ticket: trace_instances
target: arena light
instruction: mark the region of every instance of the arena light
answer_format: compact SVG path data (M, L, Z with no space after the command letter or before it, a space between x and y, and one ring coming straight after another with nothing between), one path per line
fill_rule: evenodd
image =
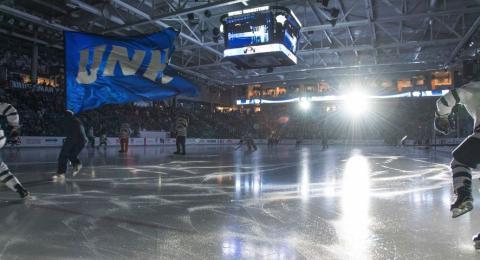
M441 91L426 91L418 92L420 91L412 92L408 92L389 95L381 95L365 96L370 100L398 99L399 98L413 98L436 97L440 97L448 93L450 90L443 90ZM264 99L246 100L238 99L236 102L237 105L248 105L261 104L259 103L266 104L274 104L289 103L298 102L300 98L289 98L291 99L273 100ZM312 96L309 100L313 102L325 102L338 101L345 100L346 96L328 95L330 96Z
M276 19L277 23L283 24L282 25L283 27L284 23L288 20L287 19L285 15L280 15L282 14L278 15L277 15L275 19Z
M299 101L299 105L300 109L306 111L310 109L311 107L311 102L305 98L301 98Z
M357 90L355 90L350 93L344 97L345 107L349 114L353 116L353 117L357 117L360 116L369 110L369 96Z

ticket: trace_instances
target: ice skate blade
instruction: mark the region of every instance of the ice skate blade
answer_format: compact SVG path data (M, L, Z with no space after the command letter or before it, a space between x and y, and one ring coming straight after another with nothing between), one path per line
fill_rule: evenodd
M452 218L456 218L465 214L469 212L473 209L473 203L471 202L465 202L462 206L461 208L456 208L452 210Z
M37 197L35 196L30 195L21 199L22 203L28 208L30 208L33 204L34 206L36 199L37 201Z
M83 167L82 165L79 165L76 170L75 169L72 173L73 178L74 177L80 172Z
M26 200L30 200L32 198L31 193L27 191L26 193L21 195L21 199Z
M63 175L56 175L52 176L51 180L56 183L60 183L65 182L65 176Z
M37 197L36 196L32 196L30 193L29 195L23 198L22 199L27 202L29 201L33 201L37 200Z
M480 250L480 241L474 241L474 246L476 250Z

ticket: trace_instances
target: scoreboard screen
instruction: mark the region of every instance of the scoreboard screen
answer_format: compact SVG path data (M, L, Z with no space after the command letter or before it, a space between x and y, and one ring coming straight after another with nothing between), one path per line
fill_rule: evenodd
M221 17L222 26L221 31L223 32L225 48L224 53L224 59L228 59L242 68L254 68L286 66L297 64L297 60L296 53L298 49L298 45L301 27L301 23L292 11L288 8L275 6L264 6L255 8L242 10L229 13Z
M237 48L268 43L271 39L270 31L272 22L272 15L268 13L253 13L238 17L231 17L226 20L226 27L227 37L226 48Z

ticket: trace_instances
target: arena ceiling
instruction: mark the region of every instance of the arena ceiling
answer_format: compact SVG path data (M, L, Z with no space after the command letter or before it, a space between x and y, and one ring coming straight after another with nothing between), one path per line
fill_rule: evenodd
M454 65L465 56L471 56L479 51L480 37L477 29L480 25L480 0L330 0L329 6L340 10L336 25L332 26L327 20L332 18L328 10L323 8L319 0L288 0L282 1L252 0L107 0L7 0L0 3L0 33L62 49L62 30L84 31L99 34L125 36L151 33L171 26L181 31L172 65L178 70L198 81L213 86L232 86L256 83L274 84L278 82L313 81L334 77L371 76L394 73L409 73L446 68ZM233 63L222 61L223 40L214 41L212 29L220 25L219 17L230 11L262 5L277 5L286 6L293 10L303 24L298 54L299 64L295 66L277 68L269 74L265 69L251 70L238 70ZM195 13L195 19L187 19L190 13Z

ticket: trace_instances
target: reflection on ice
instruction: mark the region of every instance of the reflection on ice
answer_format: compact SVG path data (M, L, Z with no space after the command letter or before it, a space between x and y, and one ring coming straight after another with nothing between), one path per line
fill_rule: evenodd
M310 152L305 150L302 151L302 156L303 158L301 162L301 173L300 177L299 186L300 193L302 200L307 201L310 195Z
M339 223L338 232L342 242L342 246L348 252L350 256L356 259L370 259L370 253L371 238L369 209L370 203L370 167L366 157L357 154L348 159L343 175L342 192L341 202L342 216Z
M224 235L224 239L222 245L222 253L224 258L229 259L276 259L274 260L292 259L292 256L296 253L291 250L286 243L282 245L275 246L270 243L266 243L262 241L251 240L233 236L227 232Z
M260 174L248 175L243 175L237 174L234 179L235 183L234 182L235 197L236 199L240 199L243 197L252 197L258 199L262 191L263 191L262 178Z

